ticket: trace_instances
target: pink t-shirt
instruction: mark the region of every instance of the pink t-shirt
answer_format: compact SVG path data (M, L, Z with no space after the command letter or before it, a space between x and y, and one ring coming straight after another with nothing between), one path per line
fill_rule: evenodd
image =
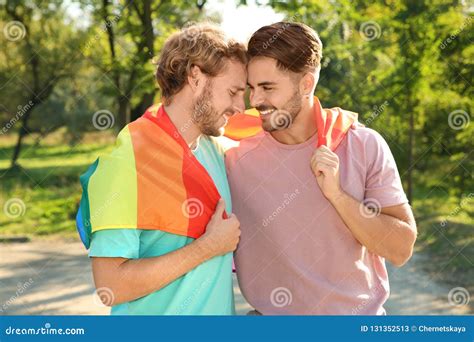
M389 295L389 284L384 258L370 252L356 240L335 209L321 192L310 166L310 160L316 145L316 135L304 143L296 145L287 145L277 142L268 132L261 132L257 136L241 141L240 146L229 150L226 155L226 163L232 198L233 211L241 222L241 238L235 257L238 280L243 295L254 308L265 315L286 314L319 315L386 314L383 305ZM378 133L366 127L353 127L335 151L340 161L340 179L343 190L358 200L379 204L383 207L407 203L396 165L388 145Z

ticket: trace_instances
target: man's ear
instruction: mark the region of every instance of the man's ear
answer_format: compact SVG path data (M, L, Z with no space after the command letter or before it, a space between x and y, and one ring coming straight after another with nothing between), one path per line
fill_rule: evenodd
M301 94L303 94L307 96L313 96L316 86L319 80L319 76L320 68L319 68L314 72L307 72L302 78L300 82L300 88Z
M191 66L190 71L187 78L189 86L190 86L193 92L195 92L198 88L200 84L204 81L204 75L199 66L195 65Z
M315 82L313 92L314 94L314 91L319 81L320 74L321 68L321 66L318 66L314 74L315 80Z

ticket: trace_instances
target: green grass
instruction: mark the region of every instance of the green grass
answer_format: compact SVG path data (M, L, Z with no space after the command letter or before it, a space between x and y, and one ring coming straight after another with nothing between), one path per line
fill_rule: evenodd
M415 247L415 252L424 252L430 255L430 262L422 266L432 276L434 281L440 280L453 287L464 286L472 295L474 291L474 191L465 191L460 195L454 195L444 182L441 186L434 179L437 175L433 173L424 176L423 182L416 187L415 198L413 209L417 218L418 230L419 235ZM474 300L470 299L470 311L474 314Z
M0 212L0 236L26 236L30 237L57 236L68 238L76 238L75 223L75 215L81 194L81 190L78 178L97 157L97 156L110 150L114 139L106 133L98 139L97 134L86 137L83 142L75 146L70 146L66 144L58 144L57 136L48 137L37 146L32 137L27 139L19 159L19 168L9 169L14 143L13 137L3 137L0 141L0 180L1 184L0 201L2 208ZM20 206L24 205L24 213L18 217L7 217L4 207L7 201L12 199L20 199Z

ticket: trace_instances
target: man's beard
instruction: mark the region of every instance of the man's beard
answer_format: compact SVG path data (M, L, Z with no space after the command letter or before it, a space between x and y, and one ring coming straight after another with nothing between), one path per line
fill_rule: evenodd
M270 132L289 128L301 110L302 107L301 102L303 96L299 94L298 88L297 90L296 88L292 96L281 109L277 109L272 113L271 113L269 118L262 120L262 127L265 131ZM260 111L265 110L270 108L268 107L262 106L257 108Z
M193 105L193 111L191 117L193 121L198 127L202 134L216 137L221 136L223 132L223 128L217 127L217 123L221 116L216 109L212 105L211 81L206 81L206 84L201 95L197 98Z

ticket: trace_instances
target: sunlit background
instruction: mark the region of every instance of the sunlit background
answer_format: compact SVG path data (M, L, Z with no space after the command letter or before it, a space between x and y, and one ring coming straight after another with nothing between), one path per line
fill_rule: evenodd
M414 257L407 266L398 270L390 269L392 294L387 306L389 314L444 314L473 313L474 273L474 201L473 158L474 56L473 4L467 1L398 0L386 1L288 1L186 0L158 1L80 0L74 1L0 0L0 242L0 314L102 313L100 305L91 305L93 289L88 261L76 235L74 219L81 192L78 178L97 157L111 149L116 134L125 124L137 118L153 103L159 101L159 92L154 81L152 59L159 54L165 40L173 32L186 25L204 20L218 23L227 34L244 42L260 26L284 19L304 22L318 31L324 45L321 76L316 92L324 107L337 106L357 112L362 123L378 131L390 145L418 222L419 236ZM239 297L240 313L246 308L244 301Z

